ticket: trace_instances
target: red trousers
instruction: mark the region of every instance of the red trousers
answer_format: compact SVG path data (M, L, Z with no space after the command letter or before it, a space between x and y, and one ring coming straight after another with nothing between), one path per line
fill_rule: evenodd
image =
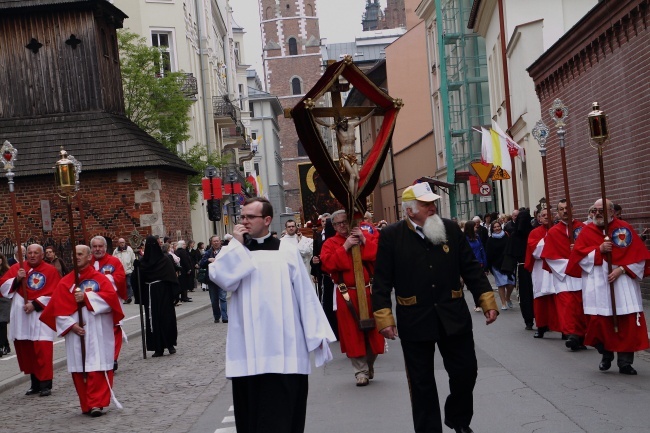
M533 303L535 320L537 327L547 327L551 331L561 332L561 326L558 317L555 302L556 294L551 295L546 295L535 298Z
M582 298L582 291L567 291L556 294L556 302L555 302L562 333L569 335L576 335L580 337L584 337L587 327L587 318L584 313Z
M113 383L113 371L111 370L106 372L102 371L95 371L86 373L86 382L84 382L84 373L72 373L72 377L79 399L82 412L87 412L96 407L102 408L110 406L110 393L109 384L106 380L105 373L107 374L111 388Z
M53 380L53 341L47 341L15 340L14 345L20 370L27 374L34 374L39 381Z

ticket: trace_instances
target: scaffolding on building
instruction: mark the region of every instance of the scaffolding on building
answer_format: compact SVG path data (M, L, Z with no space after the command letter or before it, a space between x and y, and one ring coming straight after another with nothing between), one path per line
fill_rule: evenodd
M447 170L453 170L454 174L468 171L470 162L481 158L481 134L475 131L480 131L481 127L490 124L490 114L486 48L484 39L467 27L471 6L471 0L437 0L437 19L441 21L437 27L439 32L438 39L442 45L439 49L441 65L447 72L440 77L447 80L440 87L446 91L441 92L441 103L448 107L448 118L443 120L447 129L446 140ZM475 215L496 208L496 198L493 193L493 201L487 206L479 201L478 195L471 195L468 183L454 178L456 189L450 201L451 213L459 219L468 219Z

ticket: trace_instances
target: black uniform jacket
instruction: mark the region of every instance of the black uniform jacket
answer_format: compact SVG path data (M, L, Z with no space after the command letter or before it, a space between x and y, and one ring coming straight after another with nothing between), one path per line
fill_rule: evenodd
M402 220L383 229L380 236L374 278L372 303L378 330L396 324L392 314L391 292L394 287L397 302L396 311L398 332L401 339L409 341L427 341L440 339L442 329L438 328L443 325L446 335L455 335L472 331L472 318L463 296L463 290L459 288L459 277L463 278L477 305L482 307L484 312L492 309L497 310L492 288L480 265L476 260L468 243L457 224L443 218L447 236L447 243L436 245L418 235L409 220Z

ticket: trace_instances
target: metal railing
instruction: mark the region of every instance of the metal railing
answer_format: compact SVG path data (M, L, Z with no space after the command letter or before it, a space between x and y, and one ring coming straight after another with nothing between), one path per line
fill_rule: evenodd
M241 116L239 107L238 107L232 103L227 95L221 96L213 96L213 109L215 117L230 117L235 123L239 120Z

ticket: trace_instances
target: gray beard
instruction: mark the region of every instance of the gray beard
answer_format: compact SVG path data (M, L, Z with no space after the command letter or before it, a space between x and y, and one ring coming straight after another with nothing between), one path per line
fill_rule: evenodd
M446 230L444 224L442 220L438 214L434 214L426 219L424 226L422 227L425 237L435 245L438 245L447 242Z

